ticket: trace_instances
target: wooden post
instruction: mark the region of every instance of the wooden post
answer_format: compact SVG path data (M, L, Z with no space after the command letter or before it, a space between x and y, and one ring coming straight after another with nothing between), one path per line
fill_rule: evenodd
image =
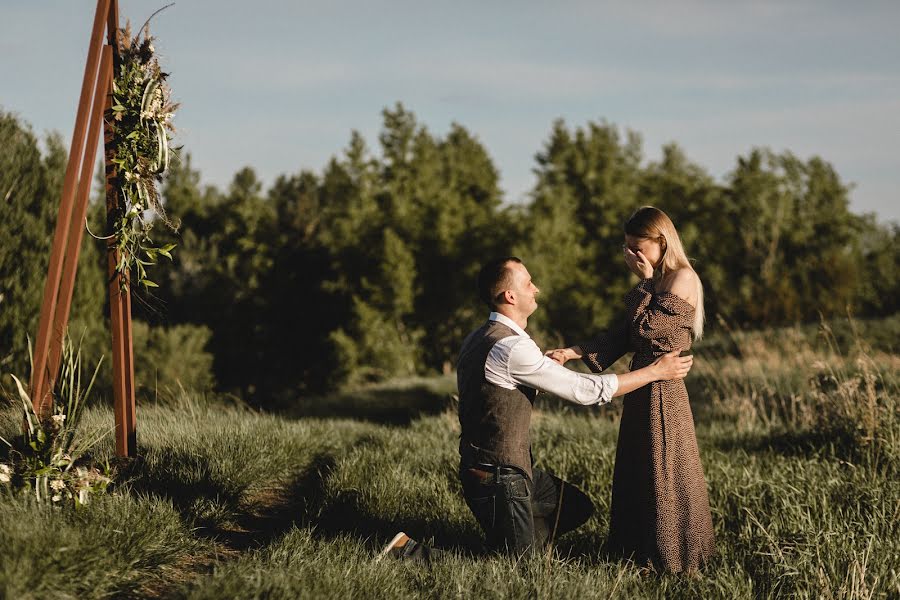
M116 450L118 456L136 456L136 431L132 326L130 284L127 274L117 273L116 269L119 259L114 240L110 240L107 250L108 258L109 294L112 347L113 381ZM113 161L115 148L111 145L114 132L114 121L112 117L111 104L112 87L110 83L104 131L106 146L106 198L108 229L112 231L112 221L120 213L119 208L122 201L113 182L117 170ZM119 66L117 35L118 25L118 0L112 0L108 14L107 39L108 45L113 48L113 63L116 70Z
M36 412L45 416L52 408L52 393L60 366L62 345L68 323L93 171L93 162L97 151L101 122L103 126L106 164L106 192L108 221L117 211L121 200L112 181L115 176L112 141L113 131L110 107L114 74L119 62L117 38L118 22L118 0L98 0L88 51L88 55L51 252L34 354L31 385L32 401ZM113 351L113 375L116 451L119 456L136 456L136 432L131 305L129 281L115 271L118 260L114 242L108 245L110 315ZM107 33L107 45L103 45L104 28Z
M98 0L89 47L76 119L53 241L43 299L38 333L34 349L31 388L32 400L36 413L45 415L52 406L52 391L58 371L49 368L48 360L52 341L53 346L61 346L64 333L53 326L59 297L64 255L71 226L76 180L83 157L85 134L92 99L97 89L96 83L103 32L109 9L109 0ZM74 264L78 264L76 253ZM63 330L68 323L62 323Z
M108 46L103 46L96 91L90 116L88 137L70 225L63 265L61 285L54 318L53 337L49 355L48 373L57 374L60 366L62 342L69 319L80 250L84 232L91 184L94 168L93 159L97 152L104 108L108 101L107 90L112 82L112 52Z

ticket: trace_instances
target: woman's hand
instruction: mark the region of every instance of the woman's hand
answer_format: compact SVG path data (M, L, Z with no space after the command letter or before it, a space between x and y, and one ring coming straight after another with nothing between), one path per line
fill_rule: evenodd
M582 357L582 352L579 346L574 346L568 348L551 350L546 352L545 355L559 364L564 365L568 360L579 359Z
M624 247L623 250L626 263L630 270L642 279L652 278L653 274L653 267L640 250L636 253L632 252L628 247Z

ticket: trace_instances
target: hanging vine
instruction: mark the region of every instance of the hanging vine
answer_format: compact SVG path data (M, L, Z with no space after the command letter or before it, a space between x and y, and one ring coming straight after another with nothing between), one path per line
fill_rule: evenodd
M171 220L166 213L157 188L173 157L175 150L170 144L175 130L171 120L179 105L171 101L171 90L167 82L168 74L162 71L156 57L148 22L132 38L130 23L116 33L120 60L114 76L111 116L114 122L112 144L114 155L111 161L115 167L112 182L120 197L117 211L111 215L111 239L119 257L115 272L120 275L123 289L132 278L145 288L158 287L148 276L146 267L156 264L158 257L163 256L171 260L174 244L155 246L150 236L155 221L159 220L172 231L177 231L178 223Z

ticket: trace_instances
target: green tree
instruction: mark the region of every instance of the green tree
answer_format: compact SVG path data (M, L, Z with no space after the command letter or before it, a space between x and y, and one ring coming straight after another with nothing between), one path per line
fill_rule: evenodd
M859 277L860 286L857 298L857 309L860 315L875 316L885 316L894 314L900 311L900 227L896 224L880 225L872 214L860 219L859 240L859 263L861 270Z
M53 238L67 161L67 154L60 135L51 135L45 140L46 151L42 154L30 127L13 115L0 111L0 235L0 369L27 377L29 373L28 339L36 336ZM70 319L69 331L77 339L84 337L84 354L91 360L98 360L105 347L107 336L102 312L106 290L105 280L95 246L87 241L82 243Z
M740 252L729 262L735 303L728 307L728 313L739 321L766 324L817 318L818 314L840 314L851 304L858 287L858 257L853 242L858 219L848 211L848 190L832 167L818 157L805 162L788 152L779 155L759 149L740 159L729 178L728 199L733 211L735 248Z
M631 284L631 278L621 259L622 225L629 214L639 205L638 194L640 180L641 142L637 134L629 131L623 141L616 127L603 123L592 123L571 133L562 121L557 121L542 152L537 155L537 182L527 219L526 243L517 248L517 253L525 261L542 290L544 307L535 320L535 326L557 339L578 339L607 325L620 308L622 296Z

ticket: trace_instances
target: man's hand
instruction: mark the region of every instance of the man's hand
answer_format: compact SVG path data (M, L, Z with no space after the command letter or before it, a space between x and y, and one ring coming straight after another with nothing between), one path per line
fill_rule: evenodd
M687 356L683 357L679 356L681 350L676 350L664 355L655 361L652 366L654 374L658 380L664 380L683 379L687 374L692 366L693 356Z
M618 389L614 396L620 396L638 389L655 381L681 379L686 376L692 365L693 356L679 357L680 350L676 350L662 356L650 365L635 371L618 375Z
M568 360L580 359L582 356L582 350L577 346L561 349L556 349L545 352L545 356L558 363L563 366Z

